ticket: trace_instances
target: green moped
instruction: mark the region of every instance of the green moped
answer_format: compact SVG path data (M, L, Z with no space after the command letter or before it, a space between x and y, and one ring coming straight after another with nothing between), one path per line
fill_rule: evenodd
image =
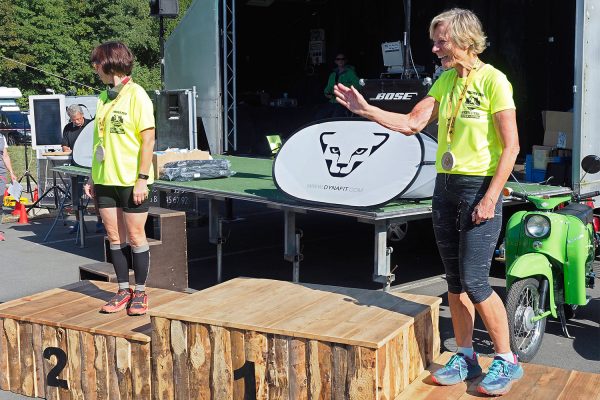
M511 348L523 362L528 362L535 356L542 342L547 317L551 316L560 320L564 336L571 338L567 329L566 320L572 317L575 309L588 303L590 299L586 294L586 288L593 288L595 279L593 267L599 237L600 221L593 213L593 205L585 204L587 199L600 195L600 191L582 194L571 194L554 197L534 196L516 192L506 188L504 194L532 203L537 209L533 211L517 211L509 220L506 227L504 246L504 256L506 264L506 283L507 287L506 306L509 324ZM584 172L592 174L600 171L600 158L596 156L586 156L581 163Z

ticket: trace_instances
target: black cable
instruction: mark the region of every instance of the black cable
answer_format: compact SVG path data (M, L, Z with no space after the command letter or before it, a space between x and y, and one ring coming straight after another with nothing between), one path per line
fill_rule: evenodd
M42 72L67 81L93 90L96 92L100 92L101 90L84 84L79 82L74 81L63 77L59 75L49 72L33 66L2 55L0 55L0 57L25 66L38 71Z

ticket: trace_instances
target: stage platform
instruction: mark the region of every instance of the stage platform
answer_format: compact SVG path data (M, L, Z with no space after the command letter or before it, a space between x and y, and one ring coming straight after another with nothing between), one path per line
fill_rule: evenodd
M395 399L439 354L440 343L438 326L440 298L427 296L318 285L302 284L263 279L238 278L193 294L176 302L152 308L150 312L153 327L152 352L153 396L157 399L209 398L214 399Z
M114 314L100 314L99 309L117 291L117 283L83 281L0 304L0 389L32 397L40 397L50 399L149 399L151 394L150 341L150 316L130 317L125 311ZM160 289L148 288L150 308L185 298L187 294Z
M509 393L501 397L504 400L583 400L600 399L600 374L562 369L528 363L522 363L525 373L524 378L514 383ZM477 386L483 377L483 375L475 380L451 386L439 386L432 381L431 374L444 365L451 357L453 353L445 352L419 376L396 400L417 400L428 399L463 400L487 397L476 390ZM485 374L493 359L489 357L480 357L479 360Z
M293 263L292 279L295 283L300 281L300 261L302 257L300 239L297 235L296 215L311 212L323 213L351 217L362 223L372 224L374 228L374 251L373 280L382 284L385 290L389 290L391 283L395 278L391 270L387 240L389 231L408 221L431 218L431 200L411 201L396 199L382 206L366 208L357 208L329 205L321 205L293 199L277 188L273 179L273 160L247 157L225 156L215 156L215 158L230 160L232 170L237 174L223 179L204 179L184 182L156 180L153 186L162 191L179 191L193 194L198 197L207 199L209 204L209 242L217 245L217 282L222 281L222 247L227 240L222 231L222 221L233 217L221 211L221 203L236 200L262 204L282 211L284 220L284 259ZM516 191L526 192L532 195L546 195L551 196L570 193L570 188L537 184L509 182L505 185ZM75 166L59 166L52 170L74 177L89 175L89 169ZM514 204L516 200L509 200L503 204Z

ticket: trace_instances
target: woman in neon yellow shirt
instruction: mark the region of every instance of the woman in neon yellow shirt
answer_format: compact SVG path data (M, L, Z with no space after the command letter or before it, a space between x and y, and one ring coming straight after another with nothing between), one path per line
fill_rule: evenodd
M93 148L92 177L85 189L88 196L97 198L100 213L109 239L111 259L117 275L119 289L115 296L100 310L105 313L112 313L127 309L128 315L144 315L148 307L148 299L144 289L149 270L149 247L145 233L149 204L148 197L153 178L152 157L155 140L155 128L153 104L143 88L132 81L130 77L134 62L133 54L122 42L105 42L92 51L90 59L93 67L103 83L109 85L109 89L100 93L96 113ZM129 266L135 270L135 289L131 290L129 286Z
M336 100L353 112L406 135L416 134L432 121L438 120L438 148L436 160L437 175L432 207L433 224L439 251L444 264L448 285L448 296L458 351L445 366L433 374L433 380L442 385L451 385L479 376L482 372L472 345L475 310L480 314L493 341L496 354L487 374L478 387L480 392L490 395L500 395L508 392L513 382L523 376L523 370L510 348L507 315L501 299L490 287L488 280L491 261L499 236L502 224L501 192L512 170L519 151L518 138L512 88L505 75L479 58L486 46L486 39L479 20L472 11L460 9L452 9L434 17L430 25L430 37L433 41L432 52L437 55L445 71L434 84L426 97L417 104L409 114L400 114L384 111L368 104L355 88L338 84L335 88Z

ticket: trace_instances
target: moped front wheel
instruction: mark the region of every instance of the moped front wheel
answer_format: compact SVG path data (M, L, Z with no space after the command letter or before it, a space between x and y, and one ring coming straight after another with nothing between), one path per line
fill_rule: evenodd
M518 355L521 362L528 362L533 359L540 347L545 329L546 321L546 317L534 322L531 320L541 313L540 296L539 289L540 283L537 279L531 278L515 281L509 289L507 293L506 307L509 325L510 344L512 351Z

